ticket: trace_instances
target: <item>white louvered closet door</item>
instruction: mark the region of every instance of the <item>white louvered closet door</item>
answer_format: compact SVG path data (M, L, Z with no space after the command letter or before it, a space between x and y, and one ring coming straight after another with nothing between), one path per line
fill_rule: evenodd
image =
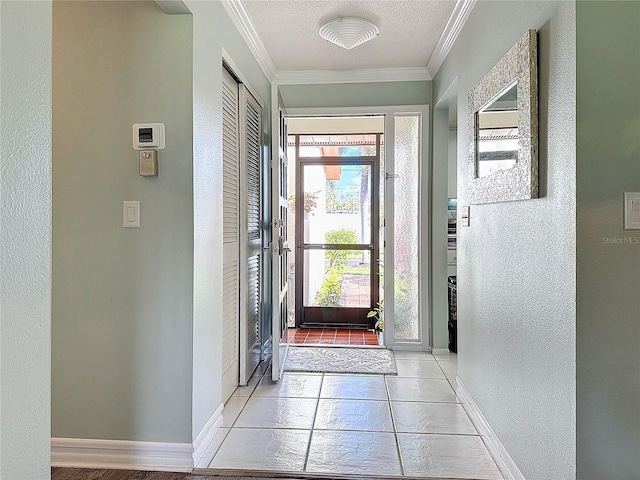
M222 96L223 116L223 282L222 367L222 401L226 402L238 385L239 359L240 291L240 156L239 133L239 86L235 79L223 68Z
M262 160L261 152L262 141L262 107L244 86L240 84L240 136L241 142L240 155L241 207L240 211L241 239L240 259L241 265L241 280L240 315L240 384L245 386L260 361L261 350L262 288L261 280L262 264Z

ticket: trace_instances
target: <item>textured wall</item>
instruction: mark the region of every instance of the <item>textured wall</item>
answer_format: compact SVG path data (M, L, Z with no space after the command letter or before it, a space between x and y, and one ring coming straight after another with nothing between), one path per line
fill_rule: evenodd
M263 126L268 129L270 124L270 85L227 15L220 2L205 2L196 0L185 2L193 14L193 105L194 161L193 189L194 227L193 368L193 412L192 421L193 439L197 436L221 402L221 385L222 265L222 149L221 95L222 49L226 51L250 84L265 103L263 114Z
M168 16L153 2L58 2L54 3L53 132L53 237L52 436L61 437L178 442L191 442L193 222L192 195L192 16ZM166 124L166 149L159 153L159 177L138 176L138 153L132 149L132 124L157 121ZM141 201L141 228L122 228L122 201Z
M623 191L640 192L640 2L578 2L577 7L577 246L577 432L578 478L582 480L640 480L640 230L623 230Z
M471 206L471 227L458 229L458 338L460 378L526 478L538 480L575 479L575 263L575 163L575 4L571 2L520 1L516 2L481 1L477 3L448 57L434 81L434 100L436 104L457 76L458 82L458 205L468 205L467 156L471 133L468 123L468 93L510 48L531 28L539 29L539 70L541 199Z
M448 140L448 186L447 190L449 198L457 198L457 130L450 130Z
M52 15L50 2L0 2L0 104L0 343L0 414L0 477L4 480L44 479L50 476L50 425L51 253L51 50Z

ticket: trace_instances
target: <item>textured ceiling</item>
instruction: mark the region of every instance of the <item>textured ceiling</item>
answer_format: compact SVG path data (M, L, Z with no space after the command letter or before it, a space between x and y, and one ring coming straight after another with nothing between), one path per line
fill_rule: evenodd
M455 0L243 0L242 4L250 17L259 36L278 71L321 70L338 70L380 68L425 67L440 37L455 6ZM325 21L340 16L360 16L373 22L379 27L380 33L378 37L349 51L323 40L318 33L319 28Z

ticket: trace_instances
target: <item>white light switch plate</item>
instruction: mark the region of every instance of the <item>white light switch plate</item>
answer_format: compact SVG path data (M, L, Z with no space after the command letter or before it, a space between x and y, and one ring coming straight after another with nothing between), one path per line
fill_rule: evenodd
M624 230L633 230L640 229L640 192L624 192Z
M470 206L462 206L461 209L461 226L464 227L469 227L470 225Z
M123 201L123 227L128 228L136 228L140 227L140 201Z

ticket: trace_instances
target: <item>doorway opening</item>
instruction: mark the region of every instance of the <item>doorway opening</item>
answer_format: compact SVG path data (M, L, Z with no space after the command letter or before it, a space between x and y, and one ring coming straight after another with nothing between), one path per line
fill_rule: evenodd
M370 113L334 113L297 112L285 116L281 156L286 158L287 174L278 176L274 184L288 191L279 201L273 224L281 226L276 236L285 255L278 269L290 295L282 297L280 323L284 328L278 344L323 343L346 344L352 336L379 326L384 328L377 344L395 350L430 351L430 225L428 216L431 192L428 147L429 106L382 107ZM355 335L357 345L369 343L359 335Z
M382 327L377 314L369 314L383 305L382 236L381 228L383 188L382 176L384 157L384 116L320 117L288 118L289 191L294 192L289 198L289 239L293 239L295 255L291 255L288 268L290 285L294 294L290 295L288 309L289 342L293 344L317 344L383 346Z

